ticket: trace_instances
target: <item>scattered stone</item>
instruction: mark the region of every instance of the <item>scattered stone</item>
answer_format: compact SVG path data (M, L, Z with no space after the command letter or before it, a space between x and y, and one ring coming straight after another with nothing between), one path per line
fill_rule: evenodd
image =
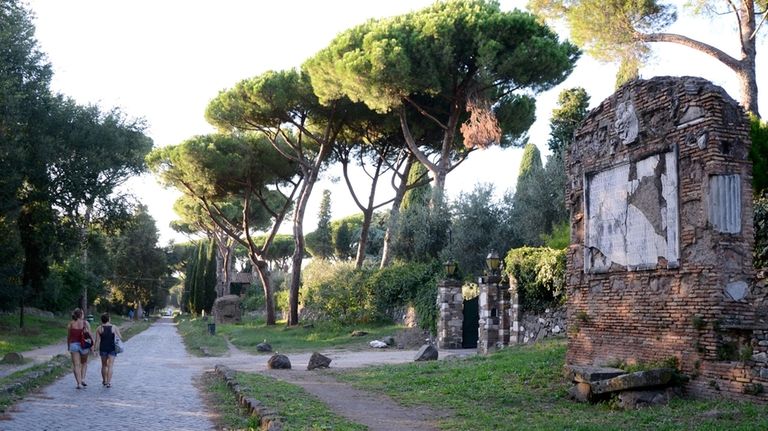
M374 340L370 342L369 341L369 345L374 348L387 348L388 346L387 344L379 340Z
M280 354L275 354L268 360L267 365L269 369L291 369L291 363L288 357L284 355Z
M266 341L261 343L257 344L256 349L259 352L272 352L272 346L268 343Z
M622 375L608 379L596 381L591 384L593 394L599 394L609 392L621 391L629 389L663 385L667 383L671 380L675 370L671 368L661 368L644 371L641 371Z
M394 346L395 344L395 338L392 336L384 336L386 337L382 337L380 341L384 342L385 343L389 346Z
M312 356L310 358L307 368L307 370L311 370L319 368L329 368L330 364L332 360L329 358L317 352L313 352Z
M768 353L764 352L761 352L756 354L752 355L751 360L757 362L764 362L762 363L768 362Z
M24 363L24 359L22 354L17 352L10 352L5 354L2 360L3 365L4 364L12 364L16 365Z
M420 349L415 356L414 361L421 361L438 360L438 350L431 344L424 344Z
M614 378L615 377L626 374L625 371L617 368L589 366L567 365L566 368L566 377L573 381L587 383Z
M353 337L357 337L364 336L368 334L368 332L359 330L356 330L351 333L352 338Z

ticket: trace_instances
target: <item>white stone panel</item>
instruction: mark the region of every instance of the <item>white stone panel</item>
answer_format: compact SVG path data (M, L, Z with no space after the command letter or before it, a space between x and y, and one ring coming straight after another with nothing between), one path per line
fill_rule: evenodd
M655 267L660 257L665 258L671 266L676 266L679 258L677 155L672 151L659 155L654 155L633 163L627 163L587 177L585 192L587 223L585 258L585 272L603 272L608 270L614 263L632 270Z

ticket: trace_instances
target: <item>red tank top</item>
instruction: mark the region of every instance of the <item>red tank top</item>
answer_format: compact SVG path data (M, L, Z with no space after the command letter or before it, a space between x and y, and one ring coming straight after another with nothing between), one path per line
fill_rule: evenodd
M82 328L75 328L70 326L68 331L67 342L70 343L76 342L80 342L82 334L84 327Z

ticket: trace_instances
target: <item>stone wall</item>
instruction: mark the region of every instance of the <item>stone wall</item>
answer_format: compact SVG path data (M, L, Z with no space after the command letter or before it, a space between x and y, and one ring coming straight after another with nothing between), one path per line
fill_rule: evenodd
M518 337L518 343L533 343L549 337L564 336L567 331L566 312L565 308L558 308L556 309L547 309L542 313L529 313L523 312L520 324L520 329Z
M694 395L726 394L766 402L768 398L759 388L768 389L768 369L763 361L768 346L764 290L756 288L752 266L753 232L751 165L748 160L749 124L743 110L720 88L700 78L661 77L648 80L637 80L625 85L591 112L577 132L567 158L567 198L571 214L571 245L568 252L567 276L569 337L567 363L578 365L603 365L614 360L649 363L676 357L683 372L693 377L686 388Z

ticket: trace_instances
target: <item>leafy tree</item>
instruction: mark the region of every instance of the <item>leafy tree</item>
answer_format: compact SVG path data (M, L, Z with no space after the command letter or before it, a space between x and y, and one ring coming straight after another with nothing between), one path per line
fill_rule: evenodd
M485 258L490 250L506 251L512 246L509 237L503 234L501 207L494 199L494 187L490 184L477 184L471 193L461 193L451 205L451 237L447 247L443 252L443 260L455 260L462 274L470 278L475 275L480 274L485 266Z
M513 200L511 217L519 238L524 245L535 246L542 244L541 234L548 232L551 226L551 220L546 220L540 210L548 205L547 198L542 191L542 185L545 180L545 172L541 163L540 152L536 146L529 143L525 147L520 166L516 189Z
M111 252L113 275L108 281L113 302L120 304L131 304L148 308L158 305L158 301L163 300L166 292L158 292L162 280L167 274L166 256L164 250L156 245L159 237L155 222L147 212L147 208L142 205L137 208L131 220L122 227L108 242L108 247Z
M620 61L631 70L632 64L639 65L647 59L650 53L650 44L660 42L673 43L688 47L710 56L732 70L740 82L741 104L749 112L759 116L758 101L758 90L755 66L757 35L765 20L761 19L768 7L765 2L746 0L719 2L711 0L699 0L688 2L694 14L712 16L731 15L736 21L740 54L735 57L714 46L681 34L664 32L678 18L675 5L655 0L641 1L617 0L562 0L533 0L528 4L533 11L553 19L565 19L570 27L573 40L596 59L606 61Z
M502 12L496 2L480 0L456 0L436 3L425 9L396 17L370 21L339 34L328 46L305 64L316 93L325 104L346 96L382 113L392 111L399 116L403 136L411 152L433 175L435 183L431 205L442 202L446 175L454 168L457 156L461 159L474 149L496 144L509 145L527 130L533 121L534 100L524 92L546 90L563 81L570 72L578 55L577 49L568 42L560 42L555 34L529 14L518 11ZM431 121L443 131L440 141L423 147L414 137L414 126L424 120ZM421 117L415 124L410 117Z
M764 196L755 198L754 203L754 220L755 236L754 265L755 268L768 268L768 195L762 195Z
M299 185L293 180L296 174L296 166L279 154L266 137L260 134L244 133L235 135L217 134L193 137L177 145L156 149L147 158L148 164L165 185L175 187L197 200L205 209L210 219L230 237L248 250L248 256L260 279L264 292L267 315L267 324L274 325L275 319L272 290L269 278L269 250L283 220L288 214ZM238 198L242 208L241 217L235 222L218 203ZM254 234L260 230L268 230L265 241L259 244L254 241Z
M207 121L223 130L233 132L254 130L260 132L269 140L280 155L298 167L301 180L293 214L293 229L295 249L292 261L292 275L290 288L288 325L298 325L298 299L302 262L305 251L303 221L307 204L320 171L331 151L335 141L344 128L347 118L353 118L363 107L340 98L327 106L320 105L307 76L296 70L277 72L270 72L239 82L234 88L222 92L209 103L206 112Z
M317 229L312 234L308 234L306 238L306 244L312 255L323 259L327 259L333 255L333 247L331 227L331 194L330 190L324 190L322 199L320 205Z
M550 121L550 136L547 143L550 150L553 154L562 155L569 146L573 139L573 135L577 127L586 116L588 111L590 97L583 88L579 87L562 90L558 97L558 106L552 111L552 115Z

